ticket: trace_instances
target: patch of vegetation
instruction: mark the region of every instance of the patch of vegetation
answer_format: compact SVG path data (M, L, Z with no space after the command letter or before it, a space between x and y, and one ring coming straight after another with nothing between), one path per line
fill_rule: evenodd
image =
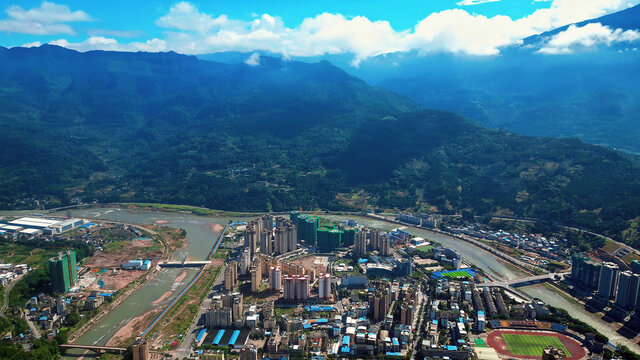
M185 334L198 312L200 304L204 298L210 291L218 275L220 274L222 267L207 268L203 274L191 287L172 307L165 315L161 325L157 324L150 332L148 336L152 336L159 331L168 339L173 339L179 334Z

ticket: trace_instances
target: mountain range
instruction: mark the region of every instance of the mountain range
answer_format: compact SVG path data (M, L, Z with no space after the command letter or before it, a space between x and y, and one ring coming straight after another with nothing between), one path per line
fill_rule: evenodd
M550 39L572 26L581 27L591 24L599 24L613 31L638 31L640 27L640 5L616 13L570 25L524 39L522 44L504 48L497 56L471 56L459 54L422 54L416 51L385 54L363 60L356 66L352 65L353 54L328 55L311 58L296 58L302 61L314 61L327 60L374 86L389 89L406 96L427 107L459 113L487 127L527 135L553 137L574 137L590 143L640 154L640 84L636 81L640 76L640 40L628 42L603 41L600 32L592 40L601 40L606 43L598 46L578 46L573 53L553 55L539 52ZM204 59L226 62L240 62L248 58L252 53L219 53L199 56ZM266 53L263 57L278 56Z
M45 44L37 48L0 49L0 115L0 208L31 208L36 203L49 207L80 201L158 202L197 205L230 210L286 210L300 207L339 210L378 210L391 209L450 213L466 211L479 215L498 213L541 218L600 231L633 244L640 241L631 229L640 212L640 170L637 157L572 139L536 138L487 129L455 113L427 109L409 98L381 88L373 87L326 61L310 63L263 57L259 66L214 62L174 53L130 53L95 51L83 53Z

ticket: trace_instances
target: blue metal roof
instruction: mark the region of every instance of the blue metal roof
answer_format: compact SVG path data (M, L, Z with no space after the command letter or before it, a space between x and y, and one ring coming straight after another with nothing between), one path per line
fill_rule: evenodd
M235 345L235 341L236 342L238 337L240 333L240 330L235 330L232 335L230 340L228 344L231 346Z
M457 347L452 345L448 345L447 347L446 345L446 349L450 351L457 351Z
M344 335L342 341L343 345L347 345L350 344L350 336Z
M202 329L199 333L196 338L196 342L201 342L204 337L206 333L206 329Z
M214 345L218 345L220 342L225 332L225 330L219 330L212 344Z
M397 338L395 336L392 340L393 345L399 345L399 342Z

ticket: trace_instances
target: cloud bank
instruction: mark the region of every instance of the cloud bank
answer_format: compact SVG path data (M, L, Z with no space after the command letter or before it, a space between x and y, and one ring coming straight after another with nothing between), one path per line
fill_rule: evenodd
M640 39L640 32L631 30L612 29L599 23L591 23L582 27L578 27L574 25L569 26L566 30L559 33L550 38L539 51L540 53L557 55L558 54L569 54L581 49L594 47L603 44L609 46L615 43L629 42L633 42Z
M183 1L171 6L167 13L156 20L155 24L164 30L163 36L145 41L122 43L106 34L96 34L79 43L72 43L63 38L51 43L82 51L95 49L129 51L174 51L187 54L199 54L226 51L240 51L245 52L266 51L286 56L315 56L327 54L354 54L353 65L357 64L364 59L386 53L402 51L418 51L423 53L444 52L477 55L497 55L503 47L519 44L523 38L559 27L621 10L637 4L640 0L552 0L548 8L538 10L527 16L517 19L500 15L489 17L468 12L460 8L431 13L409 29L394 29L388 21L373 21L363 16L348 17L341 14L324 13L306 18L295 27L287 27L279 17L268 14L257 15L250 21L233 19L224 14L216 15L204 13L191 3ZM51 24L64 25L62 21L83 21L89 16L81 12L70 12L67 7L44 2L40 8L57 6L58 21ZM544 53L562 53L577 47L574 43L565 46L571 34L566 35L556 40L552 39ZM607 41L607 34L576 34L584 44L593 38L596 43L610 44L616 41ZM487 0L461 0L459 6L473 5ZM35 10L31 15L31 20L42 19ZM18 21L22 15L13 15L7 11L11 19ZM22 14L32 12L17 8L17 13ZM613 37L633 35L612 33ZM582 31L596 32L595 27Z

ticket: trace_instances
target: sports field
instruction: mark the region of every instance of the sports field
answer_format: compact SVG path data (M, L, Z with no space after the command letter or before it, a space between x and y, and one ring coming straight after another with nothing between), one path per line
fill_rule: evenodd
M445 277L450 278L471 278L477 274L476 270L469 268L462 269L445 271L434 272L432 275L433 278L438 279Z
M487 340L487 344L492 347L499 353L510 357L522 359L540 359L544 348L549 345L554 346L559 349L564 351L566 355L566 360L575 360L582 359L587 353L580 343L564 334L553 332L547 332L520 330L494 330L489 333Z
M502 337L507 346L508 350L512 353L517 355L534 356L540 356L542 353L544 348L549 345L554 346L564 351L568 358L572 355L569 352L558 338L554 336L538 335L505 334L503 334Z
M452 271L443 273L442 276L451 278L472 277L472 275L468 272L464 270L459 270L457 271Z

